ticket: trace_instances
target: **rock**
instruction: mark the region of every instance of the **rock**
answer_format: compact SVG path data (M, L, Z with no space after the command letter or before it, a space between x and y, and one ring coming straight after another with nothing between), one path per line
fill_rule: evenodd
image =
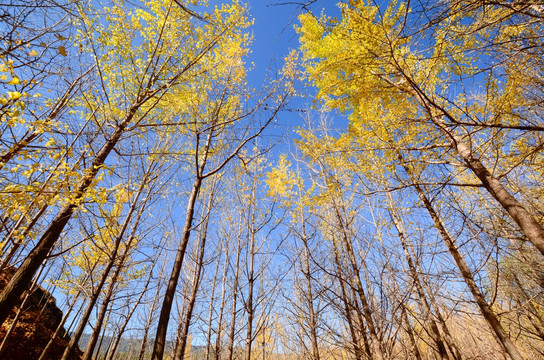
M27 301L14 329L8 338L4 350L0 356L4 360L21 360L38 359L47 344L53 335L56 329L62 320L63 315L61 310L56 305L55 298L43 288L38 286L31 294ZM48 352L47 359L53 360L57 360L61 358L63 352L69 341L69 337L63 328L57 338ZM5 323L0 326L0 343L2 342L16 315L18 308L14 308ZM4 288L15 272L16 268L7 268L0 275L0 290ZM82 353L79 348L74 351L73 360L81 359ZM26 296L26 291L21 299L21 302Z

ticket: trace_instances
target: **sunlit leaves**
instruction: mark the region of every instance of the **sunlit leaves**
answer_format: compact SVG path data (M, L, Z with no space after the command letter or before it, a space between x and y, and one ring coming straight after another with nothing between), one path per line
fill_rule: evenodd
M281 156L277 165L272 171L268 172L267 177L265 181L269 189L268 196L277 197L289 197L294 185L295 179L290 169L290 165L289 161L287 161L285 156Z

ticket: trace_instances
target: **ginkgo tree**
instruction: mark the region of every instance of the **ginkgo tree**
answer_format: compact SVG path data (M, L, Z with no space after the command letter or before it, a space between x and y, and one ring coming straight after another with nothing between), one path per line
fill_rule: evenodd
M77 17L73 19L75 47L64 48L69 56L81 56L91 63L94 81L88 90L75 101L70 117L78 117L83 128L92 133L87 144L81 145L81 157L65 167L72 171L70 185L63 187L64 194L54 199L56 214L50 216L38 240L0 296L0 322L4 321L22 293L61 235L67 223L85 202L102 201L106 194L97 185L104 177L107 160L115 148L116 154L122 155L124 140L134 136L158 136L164 128L173 133L193 135L195 140L194 147L188 151L194 155L198 182L219 171L250 139L259 135L272 120L288 97L291 87L282 85L293 73L289 69L283 78L270 87L266 96L260 100L252 100L256 105L243 109L250 93L236 90L244 81L244 64L242 60L249 37L242 30L251 24L243 6L236 2L208 8L206 2L198 2L202 12L198 15L174 1L145 1L137 8L121 0L102 6L92 1L77 3ZM273 110L257 128L247 122L241 125L241 121L254 119L258 110L264 106L264 102L277 103ZM205 172L207 158L222 148L226 151L215 167ZM182 243L187 243L192 216L188 216L187 237ZM193 201L194 205L200 186L196 183ZM171 282L168 292L175 291L175 283ZM168 317L169 310L164 306L164 316ZM73 150L68 147L62 151L67 154Z
M6 266L20 248L28 244L27 238L33 239L39 235L35 229L50 205L54 204L71 166L65 157L58 153L64 142L74 142L72 136L66 133L61 118L66 116L71 99L79 94L91 72L84 64L67 68L67 55L58 49L65 49L72 29L70 22L71 12L75 11L74 4L54 6L48 1L34 4L17 0L5 10L0 31L0 37L5 45L1 51L0 70L1 103L0 122L2 141L0 147L0 164L2 195L2 248L6 254L2 266ZM52 172L50 166L56 168Z
M509 215L529 241L544 254L544 230L535 210L518 200L504 184L509 175L518 169L540 173L537 164L542 156L542 110L537 99L541 91L537 73L543 64L533 49L542 49L542 22L532 20L532 16L541 14L537 8L521 13L507 6L460 1L445 4L437 10L437 20L426 24L417 14L426 10L423 5L392 2L384 8L362 1L339 3L342 15L340 20L323 17L319 19L311 15L301 16L301 39L309 80L319 88L318 96L327 107L350 112L351 128L370 142L394 141L418 157L430 161L443 161L454 175L463 177L472 174L472 182L478 181ZM383 114L397 115L384 117L390 122L382 123ZM386 139L385 129L394 135Z
M424 188L427 184L436 188L465 186L467 190L454 192L460 196L482 198L476 189L481 188L502 207L521 232L522 241L529 241L544 255L544 232L539 208L541 193L529 179L542 173L539 164L542 157L542 109L537 100L540 93L538 72L543 63L532 49L542 49L541 24L538 19L541 9L528 7L523 12L516 6L460 1L444 3L430 8L424 4L391 2L388 6L379 6L372 2L350 1L339 4L342 15L341 19L303 15L299 28L308 78L318 89L317 97L327 108L349 113L350 122L347 132L337 139L326 137L318 139L312 134L305 134L303 141L310 152L325 148L329 155L323 159L345 172L351 165L374 190L391 191L390 180L398 187L414 187L448 248L483 315L510 356L517 359L523 358L501 325L496 314L475 281L471 270ZM478 221L481 216L471 211L463 214ZM352 187L353 182L341 180L338 186ZM398 171L397 167L406 171L409 181ZM492 251L493 243L484 245L487 251ZM517 62L524 65L522 71L513 65ZM434 20L427 23L421 13ZM513 196L514 191L518 193L519 200ZM480 211L490 211L483 206Z

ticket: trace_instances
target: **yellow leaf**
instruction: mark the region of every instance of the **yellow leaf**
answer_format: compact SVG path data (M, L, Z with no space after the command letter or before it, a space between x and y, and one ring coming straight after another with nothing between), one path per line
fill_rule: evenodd
M9 99L14 100L20 99L19 98L23 95L20 92L16 91L12 92L7 92L7 93L9 97Z
M20 84L20 81L18 77L15 77L9 81L8 84L9 85L16 85Z
M67 54L66 50L64 46L59 46L58 48L58 52L63 56L67 56Z
M33 50L29 52L28 55L31 56L37 56L39 53L35 50Z

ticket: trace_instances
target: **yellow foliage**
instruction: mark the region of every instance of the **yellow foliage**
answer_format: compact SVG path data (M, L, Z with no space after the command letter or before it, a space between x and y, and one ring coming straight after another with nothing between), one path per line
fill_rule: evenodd
M269 189L267 196L276 197L288 197L292 190L295 184L295 180L294 174L289 171L290 163L286 160L286 156L282 155L279 160L278 165L271 171L267 173L267 177L264 182L268 185Z

